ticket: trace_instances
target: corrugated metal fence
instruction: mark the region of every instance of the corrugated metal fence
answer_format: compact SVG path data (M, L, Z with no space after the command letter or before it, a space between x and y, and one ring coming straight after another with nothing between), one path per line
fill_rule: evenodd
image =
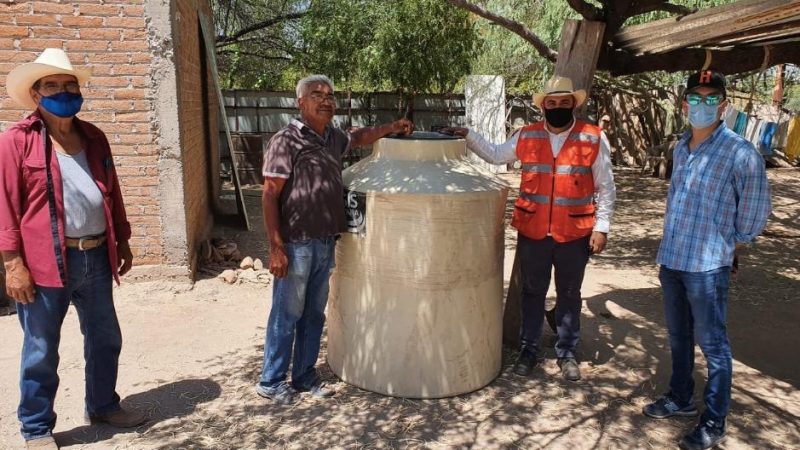
M279 130L299 115L294 92L269 92L232 90L223 92L228 125L231 132L234 148L231 154L223 132L219 138L222 158L236 158L242 185L262 183L261 170L263 145ZM376 125L393 121L403 116L406 111L399 108L399 96L395 93L345 93L337 93L337 113L333 121L335 126L343 129ZM428 94L415 97L411 108L416 129L429 131L444 126L464 126L465 116L465 100L463 95L451 94ZM534 114L529 101L520 98L508 97L507 123L512 124L521 120L527 122L534 120ZM357 160L369 153L370 149L354 149L346 163Z

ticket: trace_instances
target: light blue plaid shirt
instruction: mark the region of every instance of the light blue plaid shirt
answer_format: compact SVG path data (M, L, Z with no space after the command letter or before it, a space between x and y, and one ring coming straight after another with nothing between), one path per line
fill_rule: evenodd
M763 229L771 211L770 190L763 159L754 146L721 123L711 136L690 152L688 146L692 131L685 133L675 148L673 156L673 172L669 189L664 224L663 236L657 258L658 263L670 269L691 272L703 272L731 265L734 257L735 244L751 242Z

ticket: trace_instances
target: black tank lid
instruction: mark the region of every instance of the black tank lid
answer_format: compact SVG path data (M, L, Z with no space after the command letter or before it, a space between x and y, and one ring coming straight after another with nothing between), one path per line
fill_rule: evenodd
M386 137L390 139L415 140L449 140L462 139L458 136L453 136L436 132L415 131L410 135L405 135L401 136L397 135L390 135Z

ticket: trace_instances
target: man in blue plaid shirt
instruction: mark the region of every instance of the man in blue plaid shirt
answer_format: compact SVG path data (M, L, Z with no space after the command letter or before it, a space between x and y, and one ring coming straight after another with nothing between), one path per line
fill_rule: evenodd
M715 446L724 438L731 393L732 365L731 349L726 330L726 317L729 277L737 248L753 241L763 229L771 210L770 192L763 159L753 145L726 127L720 117L728 106L724 76L714 71L702 71L689 77L683 105L691 126L676 146L673 157L674 169L669 189L663 236L657 259L672 356L672 372L669 392L643 409L645 415L655 418L664 418L676 416L691 417L699 415L693 400L694 345L696 339L705 357L709 369L704 394L705 409L696 428L679 442L682 449L707 449Z

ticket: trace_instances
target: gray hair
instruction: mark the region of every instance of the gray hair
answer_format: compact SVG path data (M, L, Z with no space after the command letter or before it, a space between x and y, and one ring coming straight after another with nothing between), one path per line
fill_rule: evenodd
M318 75L311 75L302 79L298 81L296 88L296 95L298 99L302 97L306 92L308 86L312 84L318 83L322 83L326 84L330 87L333 92L334 86L332 82L328 76L322 75L316 74Z

